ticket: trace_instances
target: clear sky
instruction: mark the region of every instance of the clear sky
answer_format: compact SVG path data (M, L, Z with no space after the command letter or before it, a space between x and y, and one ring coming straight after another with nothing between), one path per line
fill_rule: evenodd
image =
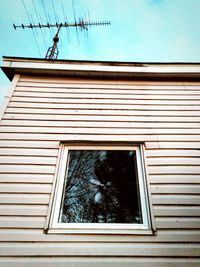
M111 20L111 26L101 27L90 27L88 33L88 38L83 32L79 31L79 45L78 43L75 29L66 30L62 28L60 36L59 59L82 60L118 61L137 62L200 62L200 0L89 0L73 0L75 9L76 19L88 17L92 21ZM30 24L30 21L36 24L39 22L44 24L48 22L52 23L59 22L73 22L74 18L72 0L0 0L0 56L35 57L40 58L44 58L48 47L52 45L52 38L55 33L55 28L51 30L47 29L42 30L20 29L14 30L13 23L17 25L22 23L25 25ZM3 97L8 87L8 81L2 71L0 73L0 102Z

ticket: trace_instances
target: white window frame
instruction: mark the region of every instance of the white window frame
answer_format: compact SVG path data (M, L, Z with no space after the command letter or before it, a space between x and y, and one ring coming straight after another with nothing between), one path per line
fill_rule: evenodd
M100 144L99 145L87 144L81 143L83 144L62 144L60 152L59 161L57 168L57 180L55 186L49 223L46 232L49 233L60 233L81 234L85 233L96 234L152 234L153 232L151 220L151 216L147 182L146 178L146 174L144 161L143 154L143 145L124 145L110 144L106 145ZM112 223L59 223L58 220L61 206L62 198L65 176L68 165L68 150L131 150L136 152L136 156L138 176L140 196L140 202L142 214L143 224L130 224L120 223L116 224Z

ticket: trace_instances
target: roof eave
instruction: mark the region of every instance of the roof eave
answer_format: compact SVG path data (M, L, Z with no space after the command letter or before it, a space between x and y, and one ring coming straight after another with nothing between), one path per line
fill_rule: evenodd
M200 64L198 63L183 64L175 63L168 63L164 64L156 63L133 63L111 62L104 62L82 61L53 61L38 59L14 58L5 57L4 60L4 66L1 68L11 81L15 74L39 76L45 76L52 77L50 76L69 77L94 78L125 79L133 79L137 78L142 79L191 79L200 80Z

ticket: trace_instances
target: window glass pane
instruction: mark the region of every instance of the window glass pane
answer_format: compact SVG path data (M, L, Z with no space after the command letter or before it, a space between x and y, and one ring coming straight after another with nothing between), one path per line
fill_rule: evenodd
M68 154L68 160L60 212L59 218L59 222L64 223L134 223L141 224L143 223L142 218L137 171L136 156L136 151L99 150L70 150Z

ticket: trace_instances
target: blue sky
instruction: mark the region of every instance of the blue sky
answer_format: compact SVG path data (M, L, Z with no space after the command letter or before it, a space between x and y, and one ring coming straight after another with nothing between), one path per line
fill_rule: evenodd
M70 29L68 33L63 28L60 36L59 59L115 61L140 62L200 62L200 0L128 0L124 1L118 0L73 0L77 19L80 17L90 17L90 21L103 20L111 20L111 26L103 27L91 27L88 32L88 38L79 30L79 40L80 44L78 44L75 29ZM70 23L74 21L73 9L71 0L0 0L0 56L36 57L40 57L44 58L48 47L52 45L52 37L55 33L55 29L49 32L49 29L33 31L29 29L20 29L14 30L12 24L30 24L29 19L35 23L46 23L48 18L49 22L54 23L55 21L62 22L67 19ZM8 87L9 82L3 73L0 71L0 102L3 97ZM37 44L34 37L35 33ZM45 10L48 15L46 17Z

